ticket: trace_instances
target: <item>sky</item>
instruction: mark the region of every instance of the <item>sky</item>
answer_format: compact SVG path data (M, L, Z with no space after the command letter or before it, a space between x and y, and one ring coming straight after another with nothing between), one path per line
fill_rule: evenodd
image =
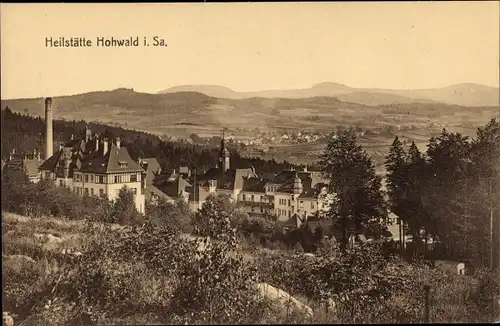
M451 84L469 82L499 87L500 1L476 2L281 3L113 4L1 4L1 95L2 99L68 95L124 87L143 92L153 93L178 85L210 84L225 86L237 91L307 88L319 82L335 82L354 87L406 89L445 87ZM45 48L45 37L86 37L94 42L97 37L158 37L166 40L167 47L99 48Z

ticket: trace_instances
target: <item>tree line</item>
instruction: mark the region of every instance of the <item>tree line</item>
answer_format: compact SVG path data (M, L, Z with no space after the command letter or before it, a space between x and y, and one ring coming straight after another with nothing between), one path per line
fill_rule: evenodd
M328 190L334 197L328 216L335 221L335 228L341 231L341 238L345 245L350 234L366 233L367 229L381 225L390 210L402 220L402 226L412 238L413 247L411 251L412 255L427 254L427 241L432 239L435 244L434 258L463 259L477 258L475 262L484 265L491 265L496 243L500 237L495 231L499 209L500 197L498 190L500 182L500 124L493 118L488 124L478 129L475 138L470 138L459 133L451 133L445 130L437 137L432 137L429 141L426 152L421 152L413 141L407 149L396 135L385 162L387 191L381 190L381 176L376 175L373 163L368 155L356 141L356 136L353 130L345 130L335 139L330 140L319 162L325 176L329 180Z

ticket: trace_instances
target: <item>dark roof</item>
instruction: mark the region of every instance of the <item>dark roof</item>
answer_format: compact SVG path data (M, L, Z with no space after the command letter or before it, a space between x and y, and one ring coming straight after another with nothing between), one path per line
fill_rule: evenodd
M101 147L98 152L93 152L84 159L80 170L86 172L106 173L121 172L144 172L144 171L137 162L133 161L125 147L118 148L115 144L111 143L108 150L107 154L103 156L103 150Z
M70 170L70 176L75 169L83 172L104 173L129 172L142 172L144 171L137 162L133 161L125 147L118 147L111 142L108 142L108 152L103 156L103 147L100 143L99 150L88 153L84 153L81 148L85 141L72 141L68 143L73 146L65 146L41 164L39 170L45 170L56 171L64 165L65 158L71 159ZM88 144L92 143L89 140Z
M161 198L163 198L167 200L174 200L164 192L159 189L155 186L154 185L150 185L145 189L145 193L149 196L152 193L157 195Z
M157 189L170 197L174 198L179 197L182 191L187 191L187 188L191 187L191 184L187 181L180 175L175 175L175 177L167 179L162 179L159 181L155 181L154 187L158 188Z
M242 189L244 184L244 178L249 177L258 177L255 173L253 168L233 169L229 169L222 174L220 168L211 168L206 171L204 175L196 176L197 184L205 185L208 181L212 180L216 180L216 189L223 190L227 190Z
M314 199L318 197L322 190L322 188L326 186L326 184L322 183L318 183L313 187L306 190L301 194L299 196L300 199Z
M146 185L152 185L156 175L160 172L161 172L161 168L159 163L157 159L153 157L154 158L146 158L141 160L141 166L146 172Z
M251 192L265 192L265 187L266 183L270 180L256 177L249 177L251 178L244 177L243 186L242 190L244 191Z
M273 177L267 184L280 185L277 192L293 192L294 181L296 174L301 181L302 185L303 191L308 191L312 188L316 186L316 184L324 182L320 172L314 171L303 171L287 170L283 170Z

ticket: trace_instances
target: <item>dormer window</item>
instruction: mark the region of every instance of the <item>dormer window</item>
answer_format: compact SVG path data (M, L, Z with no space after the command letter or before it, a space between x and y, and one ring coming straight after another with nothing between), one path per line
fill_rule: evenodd
M128 165L128 163L124 161L118 161L119 167L123 168L121 167L127 167Z

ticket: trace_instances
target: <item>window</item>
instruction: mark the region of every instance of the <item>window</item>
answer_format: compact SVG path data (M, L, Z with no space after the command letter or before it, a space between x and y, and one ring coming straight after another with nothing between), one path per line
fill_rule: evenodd
M260 207L260 212L263 213L264 213L264 211L263 207Z
M96 176L96 183L102 183L100 184L104 183L104 177L102 176Z
M245 201L246 197L244 193L242 196L242 200Z
M93 183L94 183L94 175L90 175L90 182Z
M291 201L289 199L288 201L288 206L290 206L291 205Z
M90 192L91 196L94 196L94 189L92 188L91 187Z
M130 177L130 182L137 182L137 174L132 174Z
M89 182L89 175L85 174L84 177L84 181L85 183Z
M89 193L89 189L87 188L85 188L85 195L87 195L88 197Z
M119 167L127 167L128 165L128 163L123 161L118 161Z
M251 195L251 201L254 201L254 195Z
M50 177L50 172L45 172L45 176L48 180Z
M81 174L77 173L79 174L75 174L75 181L77 182L81 182Z
M99 195L100 197L104 197L104 190L103 189L99 189Z
M120 183L121 179L120 181L120 176L116 175L114 177L114 183Z
M314 209L315 207L314 203L312 201L311 203L311 209Z
M63 180L59 180L59 186L62 186L60 187L64 186L64 181Z

